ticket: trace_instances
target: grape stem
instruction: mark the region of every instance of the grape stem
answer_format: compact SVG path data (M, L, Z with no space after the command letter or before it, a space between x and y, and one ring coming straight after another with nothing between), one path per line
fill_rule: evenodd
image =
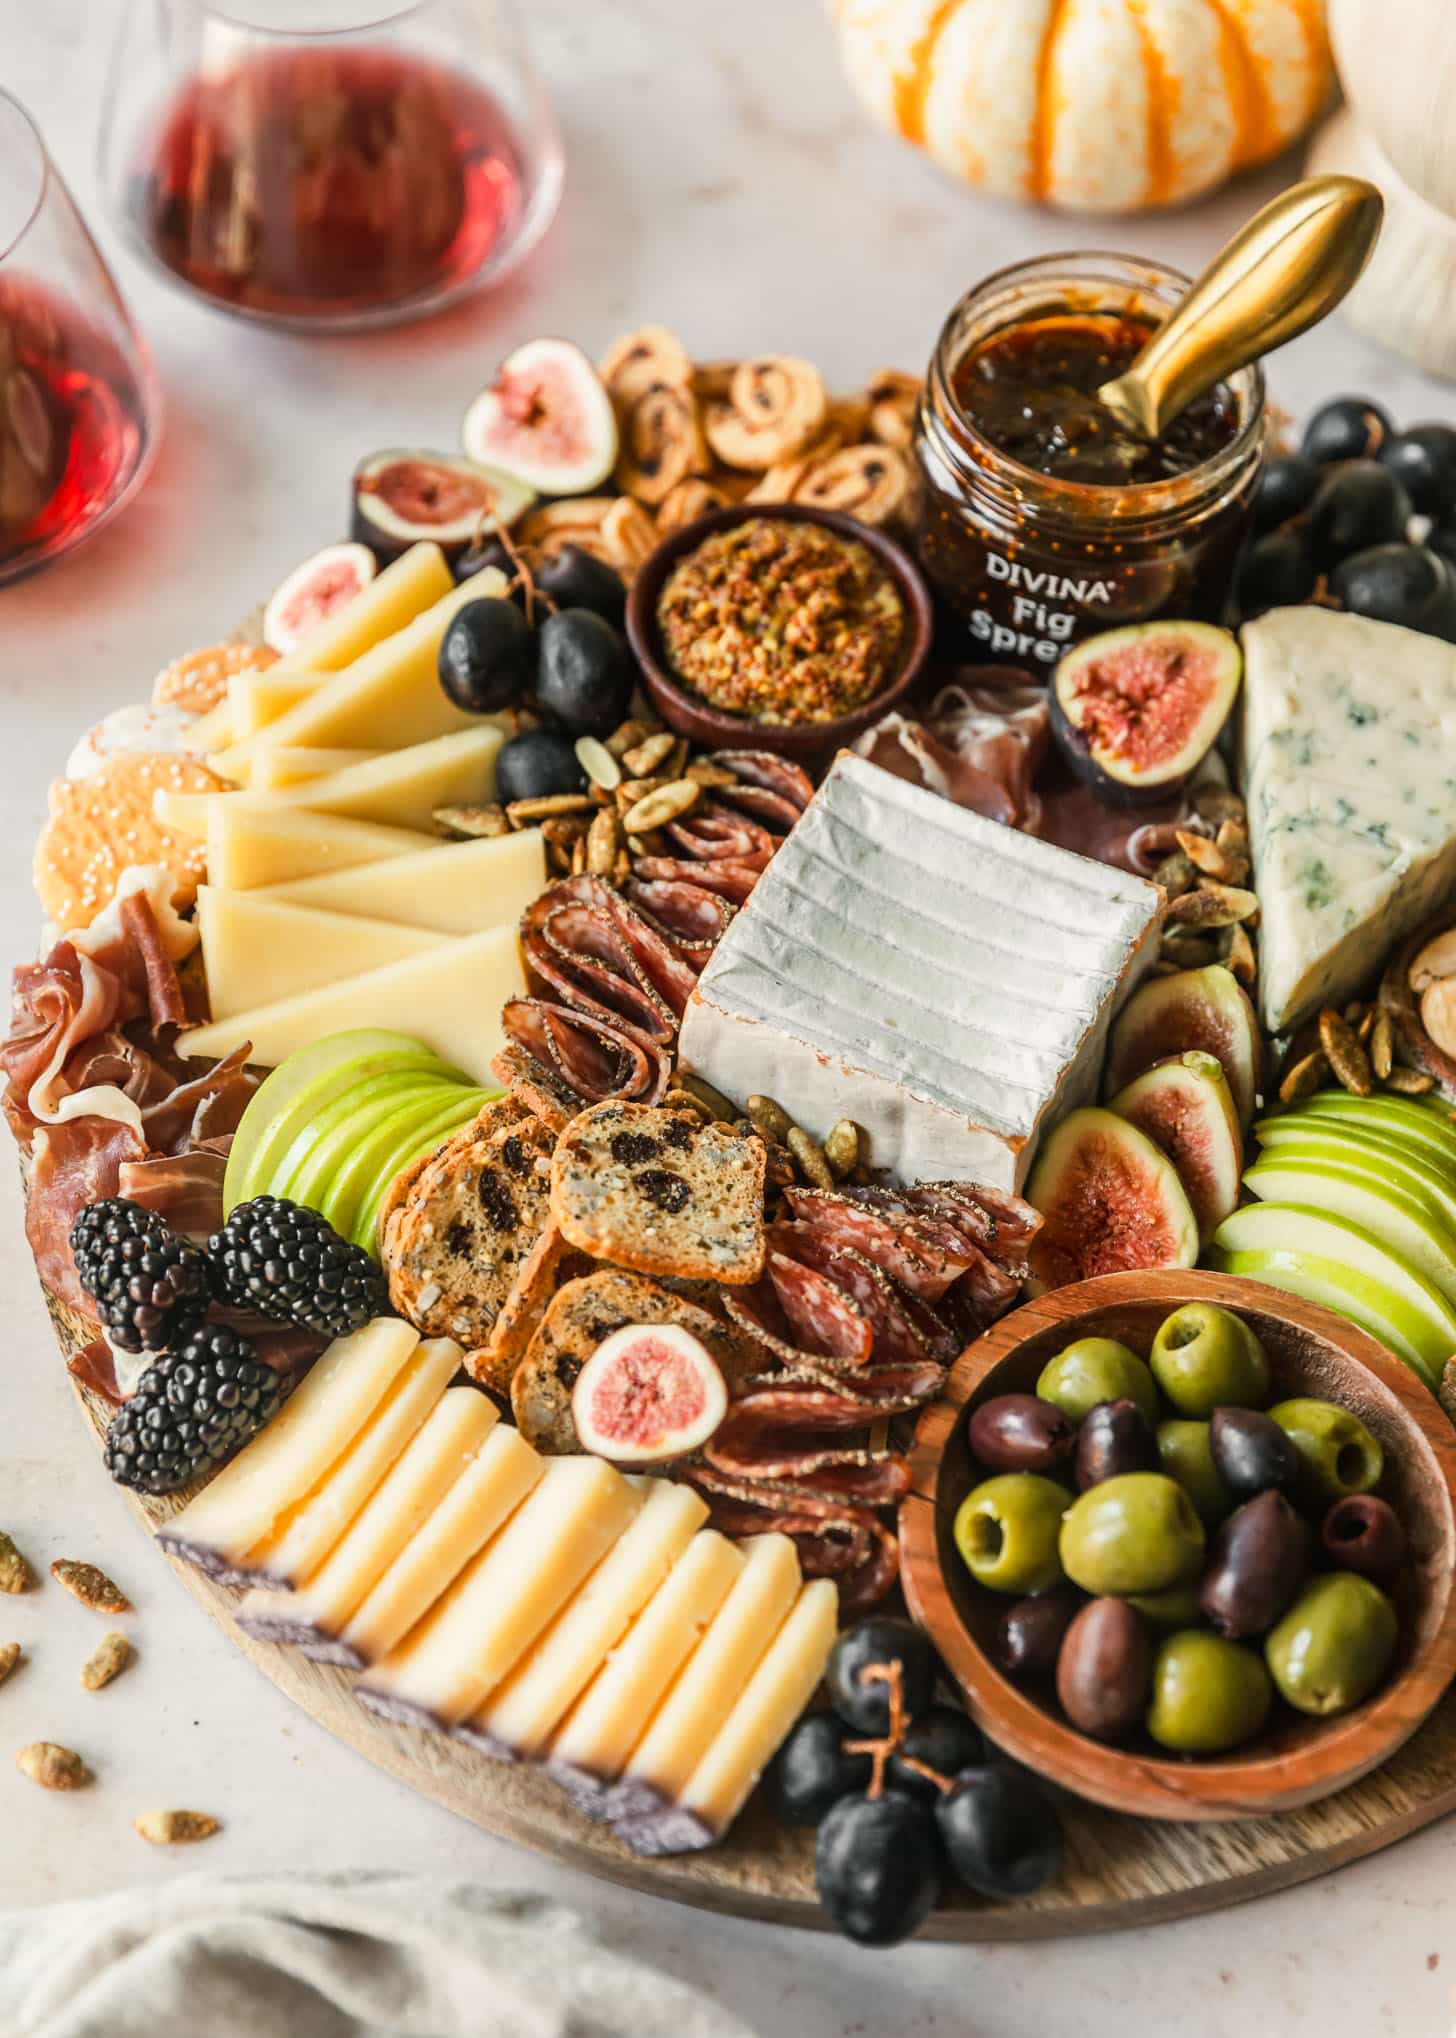
M904 1705L903 1663L898 1657L887 1662L868 1664L860 1671L860 1684L883 1683L889 1687L889 1723L885 1737L843 1743L844 1754L870 1754L873 1764L871 1781L866 1794L870 1800L877 1801L883 1796L886 1767L892 1754L899 1752L902 1765L933 1783L943 1795L954 1789L954 1780L926 1764L901 1752L901 1744L911 1722Z

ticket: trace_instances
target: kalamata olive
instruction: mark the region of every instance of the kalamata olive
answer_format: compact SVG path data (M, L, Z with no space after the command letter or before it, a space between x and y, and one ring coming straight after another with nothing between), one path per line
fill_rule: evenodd
M1341 1568L1354 1571L1380 1585L1389 1584L1399 1572L1407 1555L1407 1539L1402 1523L1389 1503L1373 1494L1351 1495L1335 1502L1324 1516L1320 1533L1322 1545L1333 1562Z
M1049 1671L1054 1667L1067 1628L1085 1602L1082 1594L1070 1587L1059 1587L1047 1592L1017 1600L999 1618L987 1649L994 1662L1005 1672L1016 1677Z
M1015 1393L998 1396L981 1405L969 1420L968 1441L975 1458L990 1471L1052 1473L1070 1458L1076 1443L1076 1428L1069 1418L1051 1403L1031 1394Z
M1299 1472L1299 1455L1287 1433L1269 1416L1257 1410L1232 1406L1214 1408L1209 1422L1209 1447L1214 1467L1233 1501L1243 1502L1266 1490L1290 1491L1296 1484Z
M1084 1419L1077 1432L1074 1477L1079 1492L1104 1480L1127 1473L1158 1470L1160 1462L1155 1434L1135 1402L1130 1399L1119 1399L1095 1405Z
M1310 1528L1282 1494L1269 1489L1237 1508L1217 1530L1199 1594L1200 1608L1212 1627L1227 1639L1238 1640L1266 1633L1289 1607L1308 1573L1311 1539Z
M1070 1624L1059 1652L1056 1676L1057 1696L1068 1719L1081 1731L1099 1740L1115 1741L1132 1732L1142 1719L1151 1692L1153 1653L1142 1618L1123 1600L1104 1596L1088 1603Z

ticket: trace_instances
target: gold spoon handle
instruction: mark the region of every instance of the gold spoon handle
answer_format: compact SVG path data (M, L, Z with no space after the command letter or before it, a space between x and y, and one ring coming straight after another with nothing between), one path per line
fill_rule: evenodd
M1338 305L1362 273L1378 237L1384 209L1380 191L1366 180L1327 174L1295 184L1264 207L1225 246L1122 375L1098 389L1099 400L1136 431L1154 441L1194 399L1234 371L1305 331Z

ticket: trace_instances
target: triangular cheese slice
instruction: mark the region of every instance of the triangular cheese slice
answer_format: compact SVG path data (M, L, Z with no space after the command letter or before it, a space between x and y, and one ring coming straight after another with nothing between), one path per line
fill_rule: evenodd
M448 934L274 901L257 892L232 892L205 885L199 888L196 913L206 971L211 1018L216 1021L423 953L449 939Z
M206 820L208 880L217 887L244 890L424 851L434 845L427 834L293 808L260 796L220 795L209 804Z
M355 914L453 934L465 934L515 922L547 883L544 841L538 830L525 830L502 837L441 844L424 851L270 886L260 897L348 914Z

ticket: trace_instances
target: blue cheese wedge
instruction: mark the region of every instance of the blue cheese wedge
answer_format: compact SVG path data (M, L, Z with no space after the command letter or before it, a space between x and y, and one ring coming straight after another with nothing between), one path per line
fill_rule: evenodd
M1242 630L1245 665L1242 754L1255 887L1260 899L1260 1014L1269 1033L1288 1032L1326 1005L1343 1005L1367 982L1390 947L1437 909L1456 887L1456 646L1396 626L1315 607L1271 611Z
M680 1038L683 1061L741 1104L754 1091L782 1098L800 1124L820 1139L844 1116L868 1132L873 1163L907 1179L964 1176L1006 1188L1020 1186L1047 1115L1088 1100L1095 1092L1110 1018L1155 957L1162 902L1157 886L960 809L853 756L842 756L714 952L689 1003Z

